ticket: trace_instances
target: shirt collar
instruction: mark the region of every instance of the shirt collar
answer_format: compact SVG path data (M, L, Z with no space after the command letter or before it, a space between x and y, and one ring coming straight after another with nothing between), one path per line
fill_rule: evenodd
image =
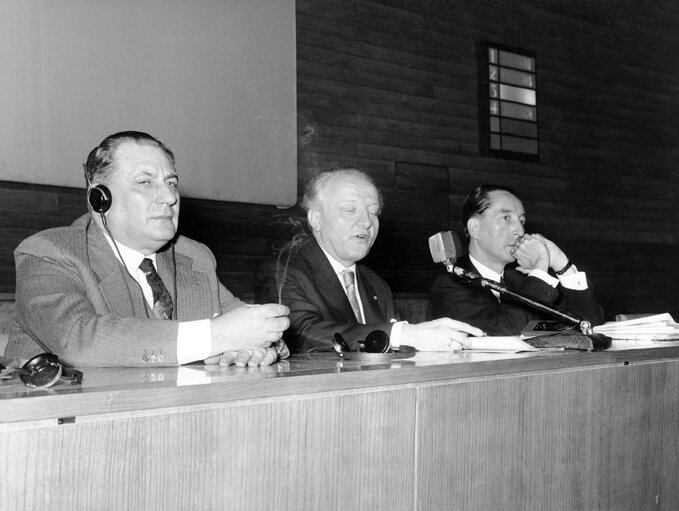
M116 257L121 261L131 274L137 271L143 259L147 258L151 260L156 268L157 270L156 257L156 253L151 254L146 256L139 252L126 246L120 242L114 241L105 231L104 234L107 241L113 250Z
M482 277L499 283L504 273L498 273L484 265L477 260L469 253L469 258L472 263L476 268Z
M335 273L339 275L342 271L347 270L354 271L352 272L356 273L356 265L355 263L348 267L346 267L329 254L321 245L322 252L323 251L331 265Z

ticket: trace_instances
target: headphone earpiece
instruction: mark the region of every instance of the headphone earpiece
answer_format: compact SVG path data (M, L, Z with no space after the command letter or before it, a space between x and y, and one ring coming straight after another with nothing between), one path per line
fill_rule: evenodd
M105 185L96 185L88 190L88 202L94 212L102 214L108 211L112 203L112 198L110 190Z

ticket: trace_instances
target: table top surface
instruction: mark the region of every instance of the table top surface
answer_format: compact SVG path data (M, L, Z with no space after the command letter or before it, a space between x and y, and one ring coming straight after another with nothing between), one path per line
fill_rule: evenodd
M469 378L509 376L548 371L579 370L584 368L657 362L679 358L679 341L614 341L609 349L594 352L571 350L539 350L534 352L498 353L469 351L455 352L424 352L383 354L349 353L342 359L334 353L298 354L267 367L225 367L194 364L177 367L156 366L83 368L84 378L79 386L60 381L50 388L36 389L25 386L16 375L0 382L0 423L54 417L60 414L106 413L125 410L194 405L366 388L447 381L462 381Z

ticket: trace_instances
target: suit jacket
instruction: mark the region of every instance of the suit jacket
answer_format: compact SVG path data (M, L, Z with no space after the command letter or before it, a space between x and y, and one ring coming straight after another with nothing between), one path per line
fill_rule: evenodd
M391 330L391 320L396 318L392 293L385 281L364 265L357 265L357 284L364 311L366 324L358 323L345 292L333 268L315 239L310 238L294 252L284 251L277 257L264 263L254 275L255 299L257 303L279 303L277 280L287 262L287 270L284 275L281 297L282 303L289 307L291 325L283 336L292 353L331 350L333 333L340 333L352 350L358 349L358 341L364 340L368 333L379 329L389 334Z
M164 354L164 365L177 365L177 335L179 321L207 319L243 304L218 281L214 256L205 245L181 236L157 253L158 272L174 300L176 320L157 320L144 298L140 287L120 263L100 228L85 214L70 226L45 230L28 238L15 249L16 279L16 317L6 351L7 357L26 358L45 351L58 355L64 362L78 366L126 366L151 364L143 357Z
M433 318L448 317L466 322L483 330L490 335L519 335L530 320L545 319L554 319L544 313L505 296L499 301L490 290L470 282L466 282L449 273L435 277L430 290L430 310ZM503 275L506 286L513 291L541 301L587 320L594 325L603 323L603 311L596 299L590 281L586 290L572 290L559 285L555 288L536 277L527 276L509 265ZM479 273L466 254L456 264L466 270Z

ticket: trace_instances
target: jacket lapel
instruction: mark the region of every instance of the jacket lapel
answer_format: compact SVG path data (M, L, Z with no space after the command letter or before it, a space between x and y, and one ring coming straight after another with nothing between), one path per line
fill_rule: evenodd
M111 311L127 316L147 316L147 309L144 302L143 294L138 284L128 273L116 256L101 230L91 219L86 227L88 244L87 249L90 265L99 280L99 290Z
M357 265L357 280L359 292L364 311L365 321L367 323L383 322L388 320L383 304L378 300L378 296L371 285L369 279L366 278L361 267Z

